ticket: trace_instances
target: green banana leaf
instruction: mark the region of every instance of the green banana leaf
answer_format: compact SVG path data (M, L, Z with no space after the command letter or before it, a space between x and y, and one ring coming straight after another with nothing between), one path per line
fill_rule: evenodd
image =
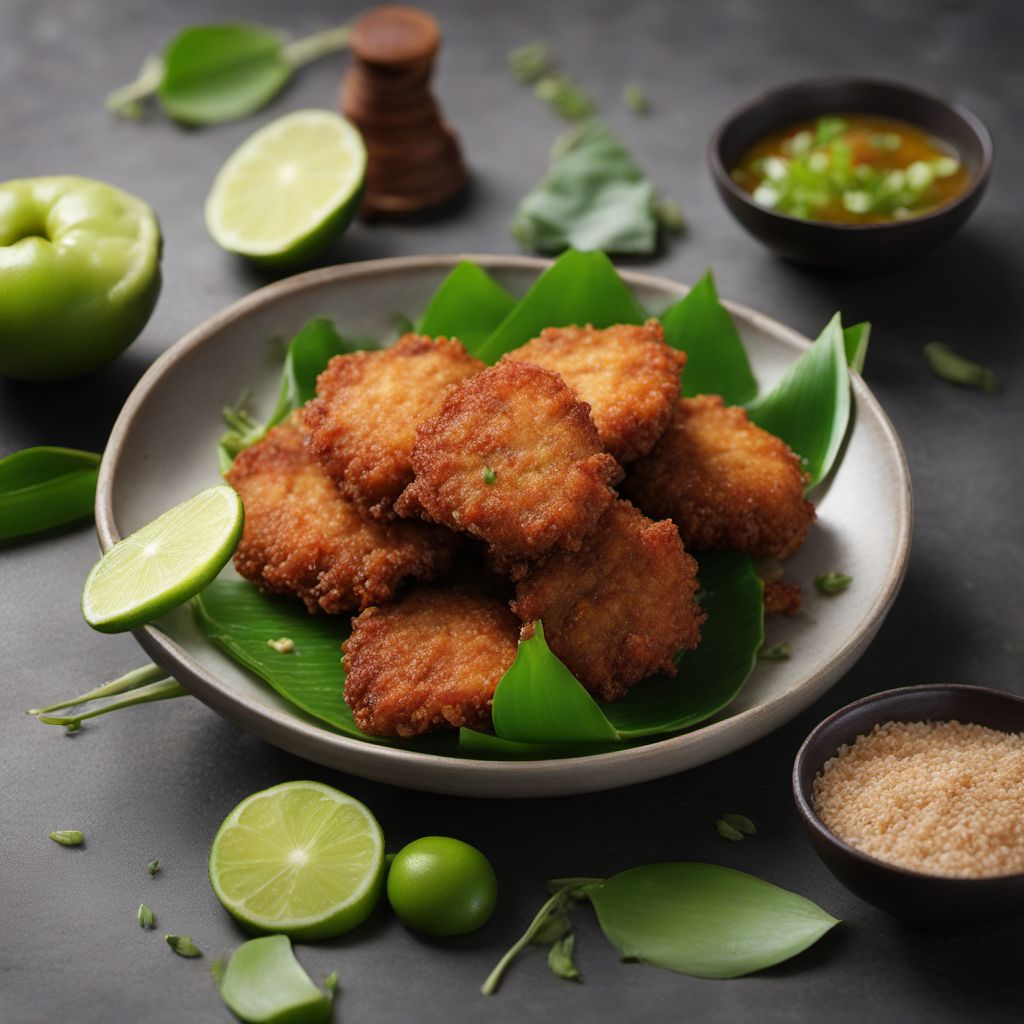
M418 332L432 337L445 336L458 338L471 354L475 354L486 339L502 321L516 304L517 300L476 264L463 260L444 280L432 298L416 328Z
M545 271L474 354L487 363L494 363L503 355L537 336L545 327L590 324L600 329L618 323L642 323L646 315L603 251L583 252L568 250Z
M846 340L838 312L812 345L788 371L772 391L753 400L746 406L750 419L764 429L781 438L800 456L810 477L808 488L813 488L828 475L842 444L849 421L851 403Z
M739 334L730 315L719 299L710 268L686 296L663 313L661 319L667 343L686 352L687 360L682 379L682 394L688 397L703 394L719 394L730 405L741 404L750 400L757 394L757 385Z
M855 372L862 374L866 359L871 329L871 324L867 321L843 329L844 342L848 365Z

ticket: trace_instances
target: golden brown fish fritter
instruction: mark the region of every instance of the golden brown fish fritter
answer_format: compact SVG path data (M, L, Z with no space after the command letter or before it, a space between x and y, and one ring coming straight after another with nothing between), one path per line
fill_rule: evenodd
M495 564L506 568L542 556L557 546L576 549L614 497L612 486L621 476L621 468L603 449L586 405L580 402L558 375L529 363L506 362L493 366L459 385L448 396L437 413L419 427L412 459L416 477L395 507L403 515L421 514L427 519L485 540Z
M815 514L813 505L804 498L805 474L797 457L783 441L750 422L744 409L725 406L720 396L705 395L680 400L670 425L650 453L632 465L622 491L650 516L673 518L688 550L738 549L758 558L784 558L798 549Z
M618 501L607 510L578 553L557 552L519 581L513 610L525 624L541 619L549 646L587 689L609 701L625 696L631 685L659 671L675 675L675 654L697 647L705 614L694 599L698 588L696 561L685 552L676 527L670 521L653 522L626 501Z
M679 379L687 356L665 344L663 328L659 321L651 319L641 326L621 324L602 329L575 326L545 329L539 336L503 358L509 360L533 363L559 374L581 400L590 406L591 415L605 448L621 463L632 461L651 449L669 422L679 395Z
M405 580L430 580L449 569L459 540L453 534L419 522L382 523L365 516L342 495L335 484L306 452L297 422L290 421L271 429L263 440L240 453L226 477L242 498L245 513L243 533L234 557L238 573L270 592L297 595L311 612L341 613L390 599Z
M504 603L466 586L447 589L417 588L392 605L368 608L353 620L353 633L343 645L346 676L344 698L352 710L357 727L370 735L409 737L436 730L465 727L483 730L490 725L492 699L496 686L517 655L519 624Z
M802 608L802 589L798 583L783 579L777 579L764 581L764 610L766 615L782 614L787 615L794 615Z
M482 370L484 364L468 355L458 340L406 334L391 348L375 351L363 351L333 357L317 382L317 398L306 405L303 422L309 435L309 450L352 501L373 515L385 519L394 518L392 504L413 477L410 459L417 426L436 412L451 387Z

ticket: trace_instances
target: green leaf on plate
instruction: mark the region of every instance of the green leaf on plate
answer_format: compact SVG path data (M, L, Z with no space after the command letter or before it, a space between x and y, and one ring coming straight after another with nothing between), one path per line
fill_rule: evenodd
M556 254L570 247L585 251L600 250L610 253L649 254L656 250L658 235L654 187L620 139L601 120L594 119L559 137L555 144L548 171L520 202L511 232L524 247L543 253Z
M866 359L871 329L871 323L863 322L843 329L843 334L847 360L850 369L862 375Z
M757 661L757 652L763 641L763 585L748 555L737 552L702 552L699 558L699 578L703 592L702 604L708 616L701 630L701 643L695 650L682 653L677 661L678 673L674 678L660 676L638 683L625 699L601 706L605 715L622 738L640 738L687 729L704 721L732 702L749 678Z
M470 353L475 353L516 304L516 299L496 282L487 272L468 260L459 263L445 279L433 296L417 327L418 332L432 337L445 336L458 338Z
M595 701L568 669L550 650L545 640L542 622L537 621L532 638L520 642L516 659L497 685L492 704L493 724L496 736L505 740L533 743L591 743L616 741L619 737Z
M742 404L757 395L757 386L740 336L730 315L719 299L710 268L686 296L663 313L661 317L667 343L686 352L687 361L682 380L682 393L687 397L701 394L719 394L729 405Z
M265 681L283 697L304 711L348 735L373 740L356 729L350 710L343 700L344 678L340 646L350 632L349 617L311 616L300 603L263 594L247 581L216 580L192 600L196 621L204 634L233 658ZM288 635L296 645L294 651L285 658L267 645L267 639Z
M524 296L474 354L487 363L494 363L503 355L537 336L545 327L590 324L600 329L618 323L642 323L646 315L604 253L569 250L539 277Z
M198 25L184 29L167 46L164 56L164 74L157 93L161 107L172 118L186 125L206 125L232 121L246 116L262 108L282 89L292 75L292 67L285 56L282 36L278 32L256 25L236 23L216 25Z
M593 743L532 743L501 739L494 735L463 728L459 732L458 751L459 755L467 758L483 760L544 760L587 756L621 749L638 744L621 742Z
M755 399L747 405L748 415L753 422L784 440L802 459L810 478L809 487L813 487L827 476L841 447L849 421L851 401L846 342L838 312L813 344L787 372L771 392Z
M602 931L624 959L636 959L684 974L709 978L734 978L780 963L807 949L839 922L806 898L739 871L702 863L663 863L636 868L584 888L596 911Z
M34 534L92 516L100 454L59 447L40 446L20 450L0 459L0 542Z
M221 996L228 1007L240 1020L254 1024L268 1024L272 1022L292 1022L298 1024L320 1024L331 1019L332 996L317 987L295 957L289 938L284 935L271 935L246 941L233 953L224 970L219 984Z

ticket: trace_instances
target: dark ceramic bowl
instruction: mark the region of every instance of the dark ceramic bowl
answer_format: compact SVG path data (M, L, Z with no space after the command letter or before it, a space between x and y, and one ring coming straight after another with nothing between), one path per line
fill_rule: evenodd
M952 719L1009 732L1024 732L1024 699L993 689L956 685L930 685L896 689L869 696L840 709L814 728L801 747L794 762L793 787L796 806L815 850L834 876L856 895L880 909L903 918L931 924L950 924L1024 913L1024 874L975 879L941 877L896 867L865 854L846 843L825 827L813 809L813 780L842 744L850 743L877 724L892 721L947 721Z
M912 261L946 240L964 223L977 206L989 178L993 153L991 138L984 124L964 107L906 84L869 78L837 78L803 82L768 92L730 114L712 137L708 156L713 179L726 206L746 230L778 255L789 260L821 267L864 270L888 269ZM751 146L769 134L802 120L827 114L847 112L872 114L910 122L951 146L970 173L971 181L964 193L948 204L923 215L896 222L879 224L837 224L799 219L758 205L732 178L730 173Z

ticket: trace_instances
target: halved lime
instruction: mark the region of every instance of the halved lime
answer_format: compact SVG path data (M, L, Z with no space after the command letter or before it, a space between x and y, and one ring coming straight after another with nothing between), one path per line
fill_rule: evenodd
M304 259L346 228L359 208L365 177L367 155L360 133L351 123L331 111L308 109L287 114L258 130L237 148L217 174L205 206L206 225L213 238L222 248L268 265L278 266Z
M363 804L330 786L310 781L296 781L277 785L246 798L228 815L215 836L210 853L209 871L212 888L225 909L255 933L284 933L296 939L323 939L346 933L367 919L380 897L384 875L384 839L378 822Z
M242 530L243 506L236 492L229 486L219 485L208 489L168 511L115 545L97 562L87 577L82 594L82 611L86 622L96 630L107 633L123 632L150 622L191 598L214 579L232 555Z

